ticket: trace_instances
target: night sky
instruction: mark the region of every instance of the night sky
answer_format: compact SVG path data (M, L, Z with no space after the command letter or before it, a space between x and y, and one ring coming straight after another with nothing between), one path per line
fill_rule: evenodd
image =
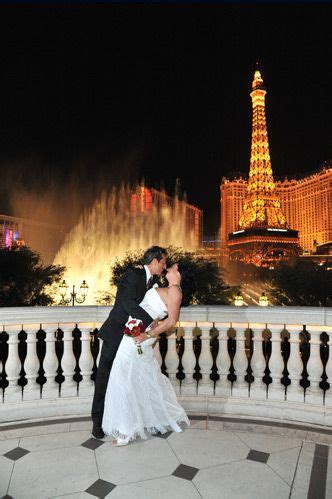
M313 171L332 158L332 21L332 6L325 4L236 5L232 4L107 5L71 5L0 6L0 176L1 211L14 210L5 204L11 196L5 190L14 178L30 191L41 192L56 184L60 189L70 182L89 202L93 185L103 179L103 186L122 180L130 181L145 178L147 184L158 188L162 185L172 194L177 177L189 201L204 210L204 234L212 234L219 226L219 188L222 176L248 172L250 155L251 111L250 87L257 60L267 89L267 115L272 167L276 177L291 176Z

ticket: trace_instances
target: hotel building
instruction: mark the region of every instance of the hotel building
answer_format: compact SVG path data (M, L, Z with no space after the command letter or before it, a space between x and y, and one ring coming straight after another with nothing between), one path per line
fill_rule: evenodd
M332 166L325 166L316 172L300 179L286 179L275 182L275 189L280 201L281 208L289 225L299 232L299 242L303 251L313 252L317 244L323 244L332 240ZM247 190L247 180L241 177L231 180L223 177L221 187L221 243L223 248L227 247L228 234L238 229L244 201Z
M65 235L63 226L40 222L24 218L16 217L0 214L0 248L10 248L14 245L25 245L29 247L40 254L45 264L51 264L55 255L61 244Z
M185 221L185 230L188 235L193 235L194 245L197 248L202 245L203 235L203 211L196 207L176 197L172 197L168 195L163 191L159 191L149 187L141 186L136 189L136 192L131 195L131 211L133 216L137 216L139 214L149 214L153 209L157 216L164 217L163 208L170 208L169 216L175 216L174 223L176 223L176 217L180 218L184 217Z

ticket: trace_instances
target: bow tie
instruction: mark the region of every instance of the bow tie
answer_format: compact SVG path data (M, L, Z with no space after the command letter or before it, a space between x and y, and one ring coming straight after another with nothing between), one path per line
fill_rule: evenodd
M146 288L147 290L151 288L152 286L153 277L150 277L148 281L147 280Z

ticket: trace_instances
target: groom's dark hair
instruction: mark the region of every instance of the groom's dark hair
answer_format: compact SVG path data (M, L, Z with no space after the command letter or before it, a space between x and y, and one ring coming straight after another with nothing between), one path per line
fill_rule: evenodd
M146 250L142 258L142 264L143 264L147 265L151 263L154 258L156 258L158 262L165 256L167 256L167 250L164 248L157 246L152 246Z

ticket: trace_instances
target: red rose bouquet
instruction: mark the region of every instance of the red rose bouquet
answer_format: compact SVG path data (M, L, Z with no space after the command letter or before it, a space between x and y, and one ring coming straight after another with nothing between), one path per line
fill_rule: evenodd
M125 328L123 332L125 335L134 338L138 336L145 331L145 329L142 321L138 319L133 318L130 316L126 324L125 323ZM142 349L140 345L137 345L137 349L139 355L143 353Z

